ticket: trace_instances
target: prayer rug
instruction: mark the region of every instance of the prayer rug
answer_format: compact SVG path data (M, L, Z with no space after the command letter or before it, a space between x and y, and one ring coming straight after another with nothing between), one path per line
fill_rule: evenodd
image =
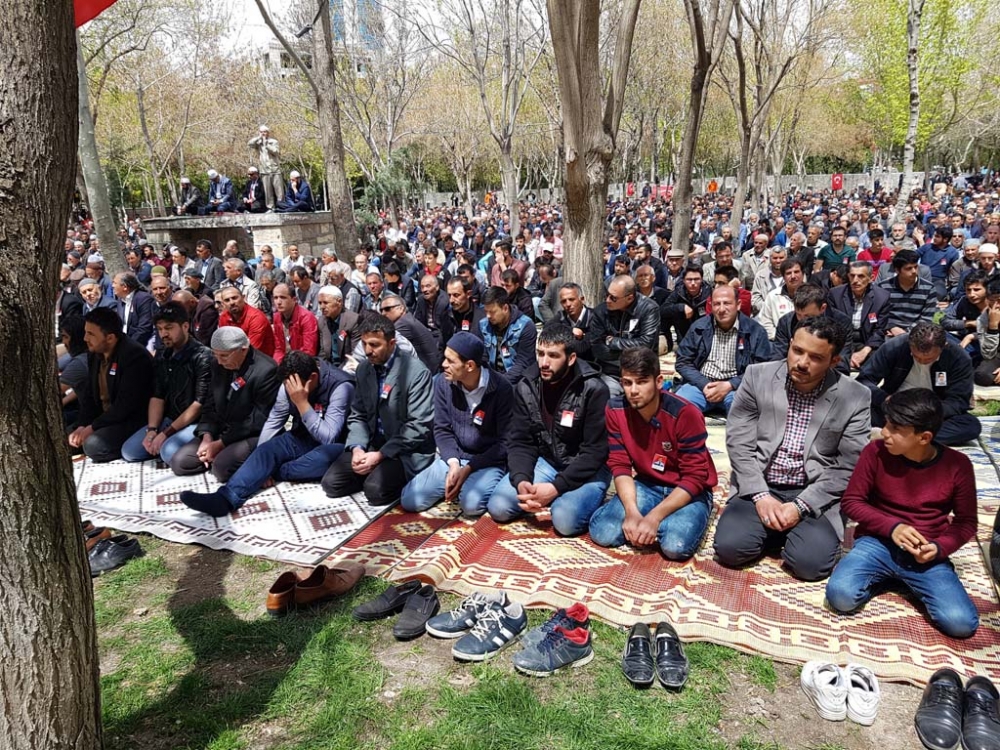
M668 562L658 552L599 548L586 537L567 539L556 536L546 518L499 526L487 517L472 521L458 518L456 508L439 506L425 514L409 514L397 509L378 519L333 555L330 559L377 563L375 570L390 570L387 577L395 581L420 577L443 590L466 594L478 589L502 589L524 605L553 608L583 601L599 619L626 628L638 621L670 620L684 639L708 641L795 664L818 658L843 664L849 661L867 665L881 678L923 684L938 667L949 666L968 676L983 673L1000 680L1000 609L997 594L976 542L970 542L951 558L980 613L981 625L975 637L962 641L940 635L910 599L897 593L881 594L853 616L838 616L825 605L825 582L808 583L795 580L783 569L780 558L767 558L747 570L727 570L713 560L714 528L727 495L729 467L724 448L724 422L709 419L709 443L720 477L712 523L697 555L686 563ZM1000 478L990 456L1000 445L1000 418L985 418L982 444L961 449L974 461L980 500L980 541L988 539L1000 500ZM435 524L441 524L429 537L425 535Z
M208 547L308 566L321 560L389 508L371 506L362 494L334 499L328 498L319 484L283 482L259 493L233 514L218 519L190 510L179 501L179 493L184 490L206 492L215 490L219 485L210 473L180 478L154 460L141 463L116 462L97 464L84 459L73 462L81 515L99 525L130 532L144 532L173 542L202 544Z

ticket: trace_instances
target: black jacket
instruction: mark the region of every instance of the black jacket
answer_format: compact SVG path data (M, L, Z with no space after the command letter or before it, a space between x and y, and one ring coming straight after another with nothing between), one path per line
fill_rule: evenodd
M571 329L578 328L583 331L584 337L577 340L574 348L579 358L593 363L593 355L591 343L589 337L589 331L594 318L594 309L586 306L585 305L578 323L573 323L562 309L553 318L558 320Z
M199 402L204 407L211 395L211 382L213 357L211 350L198 341L192 335L183 349L176 353L171 349L161 349L154 358L155 379L152 397L164 400L164 417L174 420L194 402Z
M218 327L219 314L212 297L207 294L198 298L196 309L192 317L190 331L196 339L207 347L211 345L211 339Z
M543 458L560 472L552 482L561 495L592 480L597 472L606 465L609 453L608 437L605 419L605 410L609 397L608 389L601 379L600 372L587 363L578 359L566 377L570 379L554 413L551 430L546 426L542 416L541 380L537 364L532 365L515 387L514 413L508 440L508 464L511 485L516 488L521 481L532 482L538 457Z
M259 436L275 401L280 383L277 372L277 365L272 358L251 347L243 364L237 372L223 368L216 362L212 361L211 397L202 410L201 420L196 429L196 436L210 435L227 446L245 439Z
M152 392L154 371L152 358L144 347L126 336L123 336L110 356L107 380L110 408L105 412L101 403L99 379L101 355L89 354L88 360L90 392L81 395L78 425L91 426L94 430L117 425L133 425L137 431L147 419L149 400Z
M698 294L694 299L690 298L683 283L679 284L660 307L660 311L665 325L673 325L677 331L679 339L683 339L692 325L699 319L707 316L706 308L711 296L712 286L703 282ZM684 306L691 307L694 313L690 319L685 316Z
M658 342L660 330L660 316L659 307L652 300L641 295L636 291L635 299L629 307L620 311L608 311L606 303L602 303L596 307L588 336L594 359L605 375L620 376L620 359L622 351L628 348L644 346L658 353Z
M446 317L442 319L440 328L441 338L441 352L446 346L449 339L457 332L464 331L472 333L478 337L482 338L479 323L486 316L482 307L471 304L469 309L464 313L456 313L449 305Z
M971 359L967 353L956 344L947 341L938 360L930 368L931 388L941 400L945 419L969 412L973 389L973 369ZM888 396L896 392L905 380L911 369L914 361L910 349L908 335L902 335L889 340L864 363L858 376L858 382L867 386L872 392L872 406L880 408Z
M264 213L267 209L265 191L263 183L260 179L253 181L248 181L243 189L240 203L238 207L241 211L247 211L251 213ZM248 198L252 198L252 202L248 205L243 201ZM251 196L251 188L253 189Z
M415 307L413 311L413 317L427 329L443 333L442 326L445 317L449 315L450 305L446 294L439 291L434 303L433 310L433 326L428 325L428 306L426 301L421 295L416 301ZM432 373L436 370L431 370Z
M406 313L394 322L395 330L406 338L412 345L418 358L431 374L435 373L439 370L441 363L441 355L438 343L432 332L410 313Z
M787 357L791 340L800 324L794 310L779 318L772 346L772 361L784 361ZM828 304L824 316L831 319L842 327L847 335L844 346L839 354L840 360L835 369L848 376L850 375L850 357L853 351L851 339L851 319Z
M866 293L862 306L861 326L857 332L853 332L853 323L851 329L857 350L869 345L875 351L885 342L885 335L889 319L890 296L888 291L872 284ZM845 314L850 322L854 313L854 297L850 288L847 284L831 289L829 296L829 306Z
M154 300L151 294L139 290L134 292L131 304L131 310L129 315L127 336L144 347L153 336L154 328L153 320ZM116 298L116 309L124 325L125 319L125 301Z

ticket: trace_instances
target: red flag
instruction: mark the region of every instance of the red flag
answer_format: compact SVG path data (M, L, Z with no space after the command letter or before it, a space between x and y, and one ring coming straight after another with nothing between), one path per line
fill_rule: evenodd
M101 13L112 5L117 0L75 0L74 4L75 8L75 26L78 28L97 17Z
M838 191L843 190L843 173L836 173L832 175L831 185L833 191Z

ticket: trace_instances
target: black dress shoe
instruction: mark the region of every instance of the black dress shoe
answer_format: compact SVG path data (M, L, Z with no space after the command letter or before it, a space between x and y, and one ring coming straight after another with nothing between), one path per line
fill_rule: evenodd
M381 594L377 597L356 607L352 612L353 618L359 621L366 622L380 620L400 612L403 608L407 599L413 594L420 590L422 585L419 580L414 580L403 583L399 586L390 586Z
M92 578L96 577L124 566L130 560L144 555L138 540L121 535L102 540L90 551L88 556Z
M439 612L440 604L436 593L432 586L426 584L407 598L401 613L393 628L393 635L398 640L408 640L418 637L426 632L425 627L428 620Z
M652 652L652 639L649 627L644 623L635 623L629 633L622 659L622 670L627 680L636 687L647 687L652 684L655 678L655 670Z
M661 622L657 627L655 635L655 664L657 677L663 686L672 689L681 689L686 682L688 676L689 664L679 637L673 627L668 622Z
M992 682L985 676L976 676L968 681L965 691L962 747L966 750L997 750L1000 745L1000 695Z
M960 746L962 735L963 698L963 682L961 676L951 668L941 668L933 674L925 689L922 699L915 716L915 727L922 744L931 750L954 750Z

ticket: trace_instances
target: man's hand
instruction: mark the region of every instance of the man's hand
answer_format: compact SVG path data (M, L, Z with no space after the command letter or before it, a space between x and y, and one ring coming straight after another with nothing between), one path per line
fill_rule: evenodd
M197 454L200 461L207 466L212 463L218 454L224 447L221 440L212 440L209 435L204 435L198 449Z
M647 516L643 516L636 511L632 513L627 513L623 526L623 531L628 542L637 547L646 547L657 543L658 523L656 523Z
M312 407L308 400L309 392L306 385L301 379L298 374L292 373L284 382L286 395L291 403L303 414L311 409Z
M364 476L370 474L377 466L381 461L383 457L380 451L376 451L366 452L359 448L355 448L352 457L352 469L356 474Z
M74 430L68 437L69 445L75 448L81 447L86 439L95 432L91 426L82 426Z
M709 403L719 403L733 390L731 384L727 381L716 381L708 384L702 389L706 399Z
M988 314L989 328L995 330L1000 328L1000 299L990 304L989 307Z
M449 469L446 478L444 499L449 502L454 501L457 497L465 481L472 472L471 466L467 463L463 468L457 460L453 460L449 465Z
M860 369L872 351L870 347L866 346L853 353L850 359L850 365L852 369Z
M755 508L761 521L766 529L777 531L781 530L780 526L781 518L779 513L783 504L776 498L771 495L768 495L755 502Z
M572 330L574 337L579 340L583 339L585 335L584 331L580 328L574 327Z
M145 440L144 442L144 447L149 454L153 456L158 456L162 448L168 437L163 431L155 434L151 433L147 433L147 439L149 439L149 444L147 448Z
M907 334L907 331L901 327L895 326L887 331L886 334L887 337L895 337Z
M686 305L685 304L684 309L685 316L687 319L691 319L694 313L694 311L690 306Z
M995 369L992 374L993 376L993 380L995 384L1000 385L1000 368Z
M558 492L552 483L546 483L530 484L526 482L521 482L518 488L519 507L524 511L530 513L536 513L549 506L558 496Z
M891 536L892 540L901 549L910 553L916 558L924 546L928 544L928 540L923 537L915 528L908 524L899 524L894 529Z
M781 504L776 513L776 520L777 530L786 531L792 528L800 522L802 518L798 509L793 502L787 502Z
M965 349L968 346L976 339L976 335L973 333L971 333L965 336L964 336L960 343L961 348Z

